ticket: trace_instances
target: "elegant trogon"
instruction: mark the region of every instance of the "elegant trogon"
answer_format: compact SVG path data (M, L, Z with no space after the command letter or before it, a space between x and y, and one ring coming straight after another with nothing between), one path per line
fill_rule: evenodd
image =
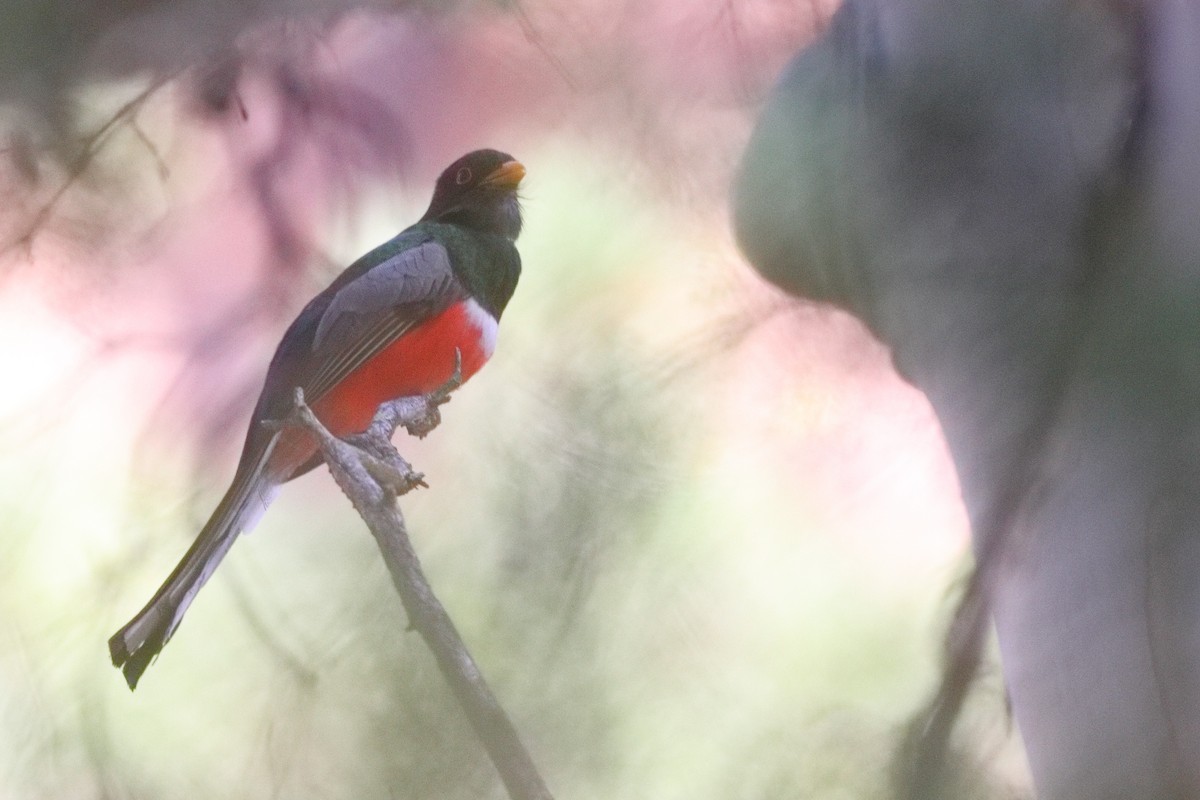
M343 436L365 430L380 404L401 397L430 393L450 379L459 353L463 381L476 373L493 353L500 316L513 293L520 273L520 259L514 243L522 226L516 190L526 170L508 154L481 149L456 160L439 176L429 208L418 222L354 262L304 308L285 333L271 361L231 486L177 567L145 607L108 641L113 663L122 670L131 690L178 626L188 606L238 536L256 523L283 483L323 463L315 441L309 432L293 427L277 429L263 423L284 418L292 409L294 389L299 386L312 410L333 434Z

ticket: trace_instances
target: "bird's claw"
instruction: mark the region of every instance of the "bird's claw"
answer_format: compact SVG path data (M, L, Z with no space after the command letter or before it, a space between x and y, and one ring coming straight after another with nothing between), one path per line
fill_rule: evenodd
M412 467L399 453L390 441L367 432L344 437L343 441L359 450L359 460L365 470L381 487L397 496L403 495L418 487L427 487L423 473L416 472Z
M363 465L366 470L383 489L397 496L401 496L418 487L429 488L422 473L414 471L409 464L401 459L399 464L370 456L363 458Z
M448 396L439 400L431 400L422 416L404 423L404 427L409 434L422 439L440 425L441 417L439 405L449 400Z
M440 407L451 400L452 392L462 384L462 355L459 349L455 347L455 362L453 371L444 383L433 391L423 396L424 406L423 413L410 420L406 420L402 423L406 431L411 435L422 439L441 424Z

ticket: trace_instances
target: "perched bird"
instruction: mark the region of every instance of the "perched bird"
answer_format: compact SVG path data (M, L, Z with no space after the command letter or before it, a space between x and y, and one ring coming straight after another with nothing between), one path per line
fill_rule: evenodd
M515 243L522 225L517 189L526 169L509 155L493 150L479 150L459 158L440 175L427 211L418 222L357 260L304 308L285 333L269 365L232 484L186 554L146 606L108 641L111 657L133 690L144 671L170 638L198 591L211 575L239 533L252 529L284 483L323 463L314 437L299 428L274 429L263 423L284 418L292 410L294 389L299 387L318 418L334 435L344 436L364 431L382 402L432 392L451 378L459 352L463 381L479 370L495 349L499 318L515 290L521 266Z

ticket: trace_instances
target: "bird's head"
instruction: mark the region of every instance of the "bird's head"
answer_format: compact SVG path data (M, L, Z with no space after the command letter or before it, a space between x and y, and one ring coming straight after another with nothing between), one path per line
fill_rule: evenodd
M516 239L521 229L521 217L517 188L525 174L524 166L507 154L492 149L482 149L467 154L454 162L442 172L437 182L431 203L421 220L456 224Z

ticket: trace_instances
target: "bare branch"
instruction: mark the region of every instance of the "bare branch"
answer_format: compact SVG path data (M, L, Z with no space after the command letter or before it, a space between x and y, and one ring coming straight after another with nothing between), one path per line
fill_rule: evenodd
M296 389L295 409L284 425L302 425L316 437L334 478L374 535L412 626L421 635L433 653L443 675L498 772L512 800L553 800L551 795L507 715L491 691L448 615L427 581L411 543L396 498L425 482L399 454L389 440L397 427L404 425L409 431L427 432L438 424L438 408L461 381L460 358L458 367L448 383L430 395L400 399L382 406L368 430L347 442L333 436L305 404L302 390Z

